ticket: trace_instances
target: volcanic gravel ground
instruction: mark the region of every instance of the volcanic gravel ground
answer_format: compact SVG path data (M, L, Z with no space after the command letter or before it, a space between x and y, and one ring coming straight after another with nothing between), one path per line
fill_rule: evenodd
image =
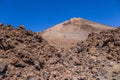
M0 24L0 80L120 80L120 28L114 30L104 31L100 32L99 34L97 33L91 33L86 41L79 42L76 46L71 48L67 50L60 48L61 49L56 49L55 47L50 45L41 37L41 33L33 33L35 32L25 30L24 27L21 26L15 29L11 25L5 26L2 24Z

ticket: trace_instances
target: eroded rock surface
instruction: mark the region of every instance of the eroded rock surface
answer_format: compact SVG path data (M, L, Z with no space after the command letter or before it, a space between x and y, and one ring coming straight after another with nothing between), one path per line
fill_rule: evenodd
M55 46L57 48L70 48L70 47L75 45L78 42L83 41L87 39L89 34L92 32L94 32L98 33L103 30L111 30L115 28L113 28L108 26L93 22L80 18L71 18L71 19L61 23L50 28L46 30L42 33L42 37L51 45Z
M68 50L66 50L63 48L59 48L57 49L53 46L52 46L46 41L41 37L41 33L33 33L35 32L25 30L25 28L21 26L20 27L15 29L11 25L5 26L2 24L0 24L0 80L119 80L120 78L120 28L114 30L104 31L100 32L99 34L97 33L93 33L89 34L88 39L84 41L80 42L74 47Z

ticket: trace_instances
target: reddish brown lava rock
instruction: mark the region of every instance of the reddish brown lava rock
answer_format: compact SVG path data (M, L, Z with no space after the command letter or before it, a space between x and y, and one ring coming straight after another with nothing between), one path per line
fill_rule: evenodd
M25 30L23 27L16 28L16 29L11 26L7 26L1 25L4 27L0 27L0 80L119 80L120 78L120 46L119 41L120 43L120 29L111 30L105 31L100 32L100 34L96 33L92 33L88 36L87 40L80 42L74 47L73 47L68 50L67 50L63 48L56 49L56 47L52 46L45 40L41 37L41 33L37 33L30 31Z

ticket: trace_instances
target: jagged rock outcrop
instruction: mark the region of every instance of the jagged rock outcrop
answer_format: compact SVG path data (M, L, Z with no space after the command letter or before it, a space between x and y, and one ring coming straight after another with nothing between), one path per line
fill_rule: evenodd
M118 28L118 29L106 31L103 31L98 34L99 33L93 33L89 34L88 39L85 41L83 41L77 44L77 47L76 47L72 50L79 55L85 56L86 62L83 62L86 64L85 68L89 67L89 70L92 71L92 69L95 69L95 71L89 73L93 74L91 75L96 75L96 77L92 77L94 78L91 80L95 79L96 80L96 79L101 80L119 80L120 78L120 28ZM85 75L87 73L86 71ZM96 78L97 77L99 78Z
M40 71L44 68L45 63L50 55L51 54L52 54L56 51L54 47L50 46L45 40L44 41L40 34L42 33L34 33L31 31L26 31L24 27L22 26L19 27L15 29L10 25L0 25L0 80L30 80L32 79L37 80L43 77L38 75L42 74L40 75L44 74Z

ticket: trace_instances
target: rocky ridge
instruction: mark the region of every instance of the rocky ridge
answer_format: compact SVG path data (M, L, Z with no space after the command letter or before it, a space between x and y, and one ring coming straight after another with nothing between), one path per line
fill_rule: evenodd
M15 29L10 25L4 26L6 25L0 24L0 79L3 80L119 80L120 78L120 28L111 30L101 31L99 34L95 32L93 32L89 34L87 39L83 41L78 42L76 46L66 50L63 48L57 48L53 46L50 45L47 41L42 38L42 33L35 33L31 31L27 31L23 26L21 26Z

